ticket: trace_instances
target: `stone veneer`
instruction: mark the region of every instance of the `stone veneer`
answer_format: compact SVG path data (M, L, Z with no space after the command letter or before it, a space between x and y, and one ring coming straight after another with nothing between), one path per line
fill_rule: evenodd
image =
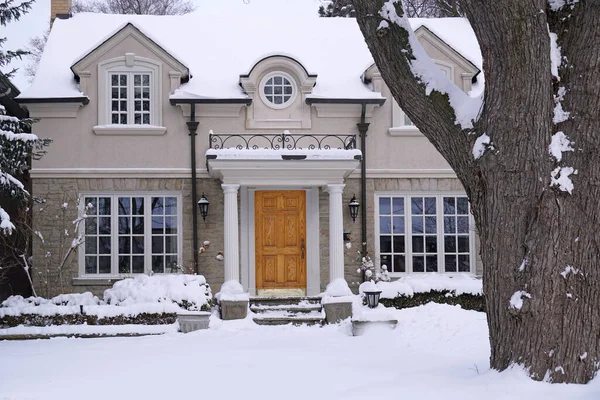
M33 179L33 194L37 197L46 199L46 204L34 206L34 229L42 234L50 252L56 256L59 252L61 221L66 221L68 227L77 215L74 206L79 192L172 191L181 192L183 204L183 246L182 261L186 272L193 272L192 221L191 188L191 179L149 179L145 178L135 179L68 179L64 178L44 179ZM204 191L210 202L209 213L205 222L199 214L198 228L199 248L206 239L211 243L207 251L199 256L199 273L205 276L215 293L219 290L224 278L223 262L216 259L218 252L223 251L223 194L220 182L210 179L199 179L197 187L198 199ZM375 208L374 193L378 191L416 192L421 191L463 191L458 179L422 179L378 178L367 180L367 232L368 250L373 256L375 235L374 228ZM360 179L347 179L343 194L344 231L351 234L351 249L345 248L345 276L351 288L356 292L362 276L356 272L360 265L357 251L361 250L361 225L360 216L352 223L347 205L354 194L360 202ZM329 193L319 189L320 271L321 290L324 290L329 281ZM34 284L39 295L52 296L62 292L56 268L48 267L48 293L44 281L38 272L46 270L46 259L39 240L34 240L32 265ZM63 270L63 292L77 292L90 291L102 297L102 292L115 282L83 280L78 279L78 257L75 253ZM477 273L481 274L481 261L477 255ZM64 215L60 205L64 203L70 204ZM65 243L70 244L72 238L65 238Z
M367 250L374 258L375 246L375 198L374 194L381 191L394 192L462 192L464 188L458 179L446 178L370 178L366 180L367 192ZM351 289L356 292L363 276L356 271L360 266L361 257L357 259L358 255L357 251L362 251L360 209L358 219L353 223L350 217L348 204L354 194L360 203L360 179L347 179L343 195L344 211L344 231L350 233L351 239L351 249L345 249L345 277ZM325 290L329 277L328 226L328 193L321 191L319 198L320 224L320 251L321 273L321 290ZM477 249L476 254L476 275L482 275L482 263ZM479 243L476 237L476 249Z
M45 203L36 205L33 210L34 230L43 234L47 249L54 257L46 258L40 240L33 240L32 276L38 295L53 296L62 292L57 269L61 239L67 247L71 242L72 237L64 238L61 234L63 227L72 231L71 222L78 216L75 207L78 194L82 192L94 192L103 193L141 191L172 191L181 193L183 218L182 219L183 237L181 260L186 272L193 272L191 179L149 179L145 178L135 179L128 178L100 179L72 179L60 178L44 179L33 179L33 195L45 199ZM199 179L197 187L198 199L204 191L211 204L206 222L198 215L199 247L206 239L212 243L204 254L199 255L199 273L205 276L209 284L217 283L217 290L223 279L223 262L216 259L218 252L223 250L223 213L222 190L219 182L211 179ZM95 294L101 296L103 291L114 283L104 280L93 281L89 279L83 280L77 279L79 274L78 255L73 253L63 270L63 292L78 292L91 291ZM64 212L60 206L65 203L70 204ZM46 290L46 269L48 280L48 290ZM47 259L51 262L46 268Z

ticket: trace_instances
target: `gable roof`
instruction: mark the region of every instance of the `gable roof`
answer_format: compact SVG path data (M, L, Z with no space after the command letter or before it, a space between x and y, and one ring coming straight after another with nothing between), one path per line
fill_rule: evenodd
M134 36L147 46L151 44L158 48L163 54L161 54L162 57L166 56L165 61L171 64L173 69L179 69L187 80L189 72L189 70L187 66L179 61L176 57L155 41L146 33L141 31L129 21L126 24L110 35L101 43L92 47L89 51L75 60L70 69L76 74L79 67L85 68L85 64L91 63L93 58L97 58L103 56L100 54L94 54L103 48L110 46L109 42L116 40L122 40L129 36Z
M232 14L221 18L198 12L182 16L148 16L81 13L68 20L56 20L32 86L21 94L20 98L71 98L82 96L70 67L130 23L189 69L191 77L171 98L246 98L245 94L239 84L240 75L247 74L256 63L268 56L281 55L295 59L311 74L319 75L311 96L330 98L379 98L381 94L372 92L359 78L373 61L356 21L348 18L323 18L280 13L275 19L273 15L256 15ZM481 55L473 32L467 20L458 18L412 19L413 29L425 26L481 70Z

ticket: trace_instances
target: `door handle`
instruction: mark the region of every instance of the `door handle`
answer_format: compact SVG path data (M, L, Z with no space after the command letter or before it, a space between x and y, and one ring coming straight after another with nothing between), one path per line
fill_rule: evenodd
M305 257L305 247L304 238L302 238L301 241L301 259L304 259Z

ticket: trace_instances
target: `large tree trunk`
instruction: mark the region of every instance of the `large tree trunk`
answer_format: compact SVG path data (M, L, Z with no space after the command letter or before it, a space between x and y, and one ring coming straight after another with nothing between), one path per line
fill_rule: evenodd
M543 0L516 0L496 1L462 0L461 4L477 36L483 56L486 82L484 107L473 129L464 130L455 123L455 116L446 96L434 91L427 96L422 82L413 75L410 67L413 54L406 30L380 11L385 0L354 0L358 22L384 80L399 104L455 170L469 197L480 238L491 349L491 367L502 371L514 363L524 366L533 378L562 382L584 383L593 378L600 365L600 236L597 232L600 218L600 1L583 0L552 11ZM570 175L574 188L571 193L552 183L551 172L560 167L573 167L578 173ZM549 148L553 135L561 130L572 143L573 151L564 152L560 160L550 155ZM551 72L551 43L549 31L557 34L563 57L558 79ZM475 141L483 132L489 136L493 145L478 160L472 152ZM555 118L555 99L564 89L561 105L570 114L564 122ZM389 29L378 29L383 18L389 23ZM398 16L402 16L401 4L393 1ZM555 178L569 171L561 170Z

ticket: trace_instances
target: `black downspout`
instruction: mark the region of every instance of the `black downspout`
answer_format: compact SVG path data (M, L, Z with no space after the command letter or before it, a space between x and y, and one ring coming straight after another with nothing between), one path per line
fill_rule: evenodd
M186 123L188 128L191 141L191 175L192 183L191 187L192 195L192 212L193 234L193 250L194 270L196 274L199 274L198 257L198 235L197 222L198 218L197 199L197 188L196 159L196 132L199 124L196 120L195 115L195 104L190 104L191 110L190 120Z
M366 139L367 133L370 123L365 123L366 115L366 104L362 102L361 117L361 121L357 125L360 134L362 158L361 161L361 231L361 237L362 249L361 253L363 257L367 255L368 250L367 241L367 227L366 186Z

